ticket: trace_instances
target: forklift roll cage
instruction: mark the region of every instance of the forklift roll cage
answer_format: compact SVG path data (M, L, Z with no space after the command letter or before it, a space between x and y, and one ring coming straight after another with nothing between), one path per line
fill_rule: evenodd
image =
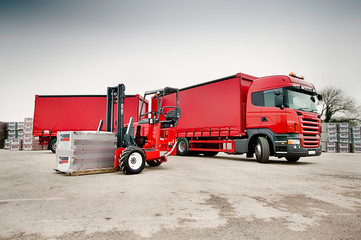
M161 128L167 128L176 126L180 117L181 109L180 111L179 105L178 94L179 90L175 88L167 87L166 88L150 91L146 91L143 97L139 115L138 124L152 124L161 123ZM113 132L114 122L114 105L116 102L117 106L116 130L117 138L117 148L126 147L127 144L124 142L125 138L125 134L123 130L124 126L124 110L125 88L125 84L120 84L115 87L108 87L107 92L107 106L106 131ZM145 106L146 97L150 95L154 95L151 100L156 101L156 111L150 111L142 114L143 110ZM175 93L176 99L176 106L166 106L162 107L164 96L168 95ZM132 125L132 119L129 124Z

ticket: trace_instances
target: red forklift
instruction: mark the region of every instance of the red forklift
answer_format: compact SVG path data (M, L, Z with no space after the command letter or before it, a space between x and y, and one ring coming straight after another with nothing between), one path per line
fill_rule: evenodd
M152 167L158 166L167 161L167 157L176 154L175 148L176 146L176 132L175 128L181 115L181 111L179 107L178 96L179 89L167 87L163 89L145 92L141 105L138 122L135 122L132 116L126 127L123 122L124 112L125 87L123 83L115 87L108 87L107 94L107 110L106 131L112 132L116 131L117 141L117 149L114 154L114 168L121 170L126 174L139 174L144 168L146 163ZM175 106L163 106L163 97L171 94L175 99ZM148 111L147 99L151 97L151 111ZM114 122L117 128L114 131Z

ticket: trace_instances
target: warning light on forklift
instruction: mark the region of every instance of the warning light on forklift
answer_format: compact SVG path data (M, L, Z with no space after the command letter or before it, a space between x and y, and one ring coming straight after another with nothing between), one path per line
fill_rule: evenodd
M295 73L291 72L289 75L289 76L297 78L302 79L304 80L304 76L296 75Z

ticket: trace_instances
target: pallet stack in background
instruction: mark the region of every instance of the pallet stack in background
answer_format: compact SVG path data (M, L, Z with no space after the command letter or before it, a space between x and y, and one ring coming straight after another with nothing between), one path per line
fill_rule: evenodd
M360 127L350 127L348 123L344 123L323 123L322 126L321 142L323 151L327 152L336 153L361 153L361 138Z
M48 146L41 146L39 143L39 139L33 137L33 118L25 118L23 122L6 122L5 134L6 138L3 140L1 140L4 149L8 149L12 151L18 151L25 150L23 151L40 150L46 150Z
M22 138L23 134L24 122L7 122L6 124L7 138L4 143L5 149L8 149L12 151L17 151L22 150Z
M351 146L351 152L357 153L361 153L361 127L351 127L351 143L350 148Z

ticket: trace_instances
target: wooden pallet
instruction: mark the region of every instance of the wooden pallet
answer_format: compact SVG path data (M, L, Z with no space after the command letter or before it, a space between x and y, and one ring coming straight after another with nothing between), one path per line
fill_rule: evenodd
M86 175L93 174L108 173L117 171L117 169L111 168L103 168L101 169L95 169L83 170L68 172L63 172L56 169L53 169L58 173L63 174L69 176L73 176Z

